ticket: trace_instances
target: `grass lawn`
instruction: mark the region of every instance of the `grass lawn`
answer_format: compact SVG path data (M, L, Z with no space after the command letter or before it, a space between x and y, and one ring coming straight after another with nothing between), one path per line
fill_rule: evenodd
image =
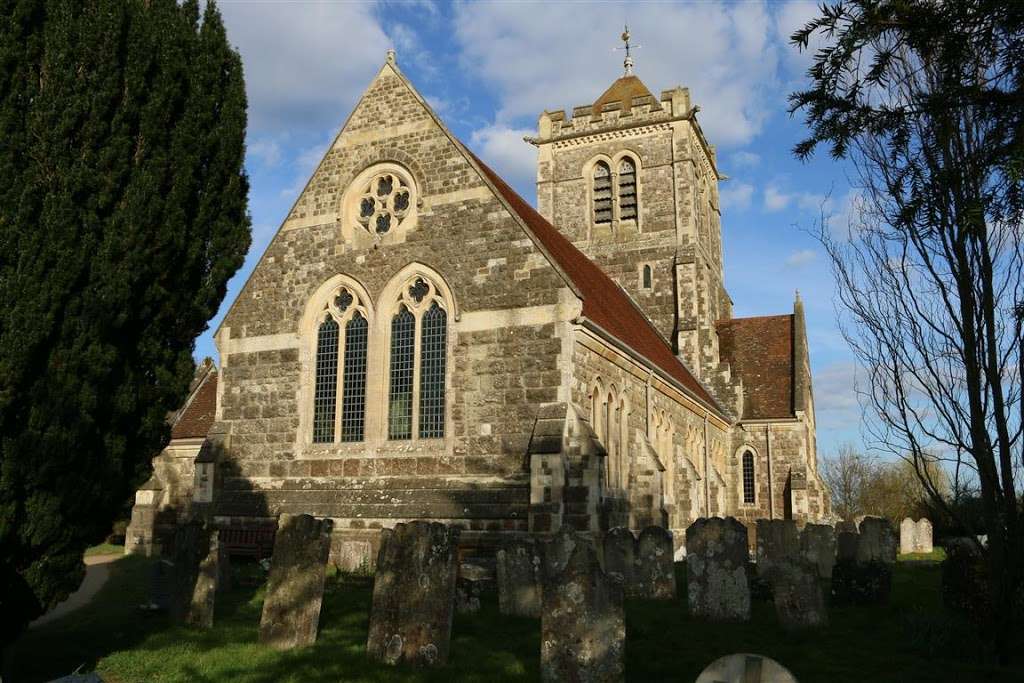
M473 616L456 616L449 664L446 668L427 672L370 663L364 653L372 578L334 575L328 579L318 641L313 647L283 653L264 648L257 641L263 589L239 587L218 601L216 628L206 631L170 626L163 616L145 616L135 607L145 599L149 560L129 556L113 563L111 578L91 605L27 634L7 652L3 681L15 683L45 681L82 667L82 672L95 669L110 683L179 681L186 682L228 681L272 683L291 681L534 681L539 679L539 621L500 616L495 599ZM680 600L665 603L631 602L627 604L627 676L632 681L693 681L706 664L724 654L743 651L769 655L789 667L802 683L857 681L1024 681L1024 668L1007 671L989 670L975 663L976 640L961 624L944 613L939 604L939 566L904 564L895 569L893 598L887 608L833 608L828 629L794 635L779 632L771 603L755 601L753 621L746 624L711 624L688 618L685 603L684 572L679 564Z
M123 545L119 545L104 543L88 548L85 552L85 557L101 555L124 555L125 550Z
M943 547L935 547L931 553L911 553L898 555L898 561L906 562L923 561L931 561L940 562L946 559L946 554Z

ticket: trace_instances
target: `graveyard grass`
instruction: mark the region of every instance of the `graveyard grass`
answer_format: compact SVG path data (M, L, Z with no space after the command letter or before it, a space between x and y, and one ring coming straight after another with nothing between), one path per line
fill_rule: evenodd
M91 604L62 619L29 632L7 652L3 681L46 681L79 669L84 672L95 669L110 683L153 682L419 681L536 681L539 677L539 621L499 615L495 595L476 616L456 616L448 667L429 671L389 667L367 661L365 650L372 585L371 577L329 574L317 643L312 647L281 653L258 645L258 627L264 588L238 586L217 600L216 627L208 631L169 626L165 617L142 614L136 606L145 601L150 560L130 556L113 563L111 578ZM754 602L753 619L749 624L709 624L687 617L684 569L678 564L679 598L671 602L627 602L627 678L634 681L692 681L706 664L724 654L741 651L767 654L791 668L801 683L855 681L985 681L1024 680L1024 669L996 671L977 664L973 654L978 642L963 623L942 611L939 594L940 566L927 563L900 562L895 570L893 599L888 607L832 608L830 627L820 632L785 634L778 629L770 602ZM247 569L236 565L236 574Z

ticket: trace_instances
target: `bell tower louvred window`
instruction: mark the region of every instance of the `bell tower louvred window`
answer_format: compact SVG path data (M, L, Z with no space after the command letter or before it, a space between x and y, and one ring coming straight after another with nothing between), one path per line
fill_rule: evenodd
M612 220L612 182L610 168L605 162L599 162L594 166L593 175L593 202L594 222L598 224L609 224Z
M637 197L636 166L630 158L624 158L620 161L618 173L619 217L623 220L636 220L638 208Z

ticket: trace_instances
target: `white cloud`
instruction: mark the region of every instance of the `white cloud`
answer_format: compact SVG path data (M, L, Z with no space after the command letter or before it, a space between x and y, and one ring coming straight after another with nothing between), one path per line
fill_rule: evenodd
M588 6L578 3L531 4L531 3L462 3L455 8L456 38L462 48L462 66L493 92L499 103L496 121L510 125L526 117L532 122L541 111L564 109L593 102L622 72L622 52L613 52L621 27L622 11L608 11L607 5ZM693 98L709 115L700 120L711 142L721 145L739 145L750 141L761 129L768 112L781 108L781 95L776 82L778 50L764 3L672 5L629 4L630 29L636 41L645 47L635 53L636 71L656 96L685 79Z
M763 198L765 211L774 212L783 210L794 204L799 211L819 214L823 212L827 214L833 209L834 204L830 198L825 195L807 192L795 192L789 193L782 191L777 185L770 185L765 188Z
M271 138L258 138L247 143L247 159L259 160L263 166L270 168L274 167L280 162L282 155L282 148L278 141Z
M723 210L742 210L748 208L751 204L755 189L753 185L746 183L731 181L722 185L719 194Z
M817 256L816 252L810 249L803 249L793 252L786 260L784 265L788 268L798 268L813 262Z
M790 44L790 38L793 33L802 28L812 19L820 15L818 3L813 0L792 0L776 7L774 14L776 38L783 46L784 64L789 72L790 78L802 78L811 64L815 53L823 45L825 41L820 32L813 34L808 47L801 51Z
M375 17L373 5L350 3L291 2L287 3L220 3L230 43L237 46L243 59L249 103L250 129L258 132L267 130L318 131L327 128L338 128L385 59L386 48L391 44Z
M782 192L776 186L767 186L764 191L764 206L765 210L771 212L780 211L786 208L791 203L793 196Z
M761 159L760 155L749 151L742 150L732 154L730 158L733 165L739 168L751 168L759 165Z
M852 426L858 423L860 418L860 406L856 391L857 373L856 365L851 362L837 362L826 366L814 374L813 379L815 402L815 408L819 415L827 414L829 426L835 428Z
M498 124L474 131L471 136L470 145L482 160L514 187L523 191L529 188L535 183L537 158L536 149L531 145L523 140L524 136L533 133L529 130L512 128Z

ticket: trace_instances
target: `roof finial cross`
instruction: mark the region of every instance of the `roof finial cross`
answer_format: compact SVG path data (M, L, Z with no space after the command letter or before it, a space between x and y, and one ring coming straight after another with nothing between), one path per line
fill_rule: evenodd
M634 63L631 53L631 49L638 49L643 46L637 45L631 45L630 40L631 36L627 23L621 36L624 46L615 48L617 50L625 50L625 58L623 63L625 76L632 76Z

